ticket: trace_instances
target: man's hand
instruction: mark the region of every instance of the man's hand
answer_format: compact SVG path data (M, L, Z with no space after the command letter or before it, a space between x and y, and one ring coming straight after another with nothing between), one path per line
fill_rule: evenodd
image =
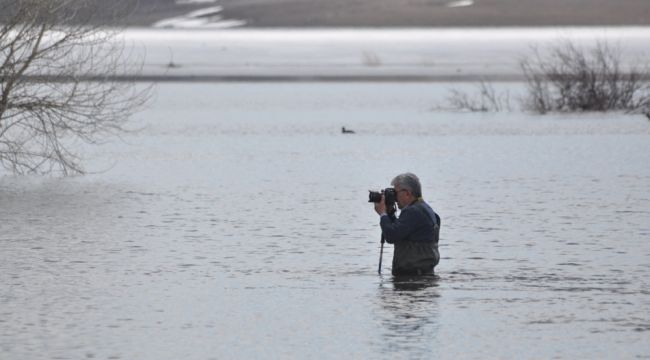
M385 200L385 196L383 193L382 196L381 201L374 204L375 210L379 215L385 214L387 213L386 209Z

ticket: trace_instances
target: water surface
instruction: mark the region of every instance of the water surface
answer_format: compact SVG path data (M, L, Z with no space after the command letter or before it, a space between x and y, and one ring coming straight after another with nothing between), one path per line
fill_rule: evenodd
M63 179L3 176L0 180L0 357L8 359L136 359L313 358L621 358L650 357L649 225L650 202L650 123L642 117L598 114L537 116L523 113L479 114L433 111L452 84L294 84L161 84L154 105L134 118L136 132L119 141L86 151L89 176ZM396 173L414 171L423 181L424 198L442 215L441 262L435 279L393 279L390 275L391 246L384 250L384 276L376 273L379 254L378 218L367 201L367 190L385 188ZM357 131L353 136L339 134L341 125Z

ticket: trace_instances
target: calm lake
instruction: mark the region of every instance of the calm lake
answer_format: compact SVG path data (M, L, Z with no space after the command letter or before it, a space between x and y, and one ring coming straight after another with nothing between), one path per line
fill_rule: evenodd
M0 359L264 359L579 358L650 358L650 122L642 116L601 114L539 116L518 111L486 114L433 110L444 102L450 88L468 88L472 85L431 83L161 83L149 109L133 117L133 132L120 140L85 150L88 175L71 179L0 176ZM377 275L380 231L367 191L387 187L394 175L408 170L419 175L425 198L442 217L441 260L435 279L395 279L390 275L391 245L384 249L383 275ZM354 135L341 135L341 126L356 130ZM501 84L516 93L522 85Z

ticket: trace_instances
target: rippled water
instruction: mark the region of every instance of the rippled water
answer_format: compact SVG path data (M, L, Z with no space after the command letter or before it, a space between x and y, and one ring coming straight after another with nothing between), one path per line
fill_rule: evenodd
M175 84L161 85L153 107L135 117L134 127L142 128L118 142L87 150L89 176L65 179L0 176L0 359L31 359L418 358L650 358L650 123L642 117L596 114L540 117L524 113L474 114L432 111L451 85L439 84ZM423 181L425 197L442 216L441 259L435 279L395 279L390 276L391 247L384 249L384 276L376 275L379 252L378 220L367 200L367 190L384 188L396 173L413 170ZM341 125L356 130L356 136L340 135Z

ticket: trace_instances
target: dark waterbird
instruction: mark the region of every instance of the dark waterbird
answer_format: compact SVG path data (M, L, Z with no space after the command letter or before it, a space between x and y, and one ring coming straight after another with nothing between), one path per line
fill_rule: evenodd
M342 134L355 134L355 131L348 129L347 129L344 127L342 127L341 130Z

